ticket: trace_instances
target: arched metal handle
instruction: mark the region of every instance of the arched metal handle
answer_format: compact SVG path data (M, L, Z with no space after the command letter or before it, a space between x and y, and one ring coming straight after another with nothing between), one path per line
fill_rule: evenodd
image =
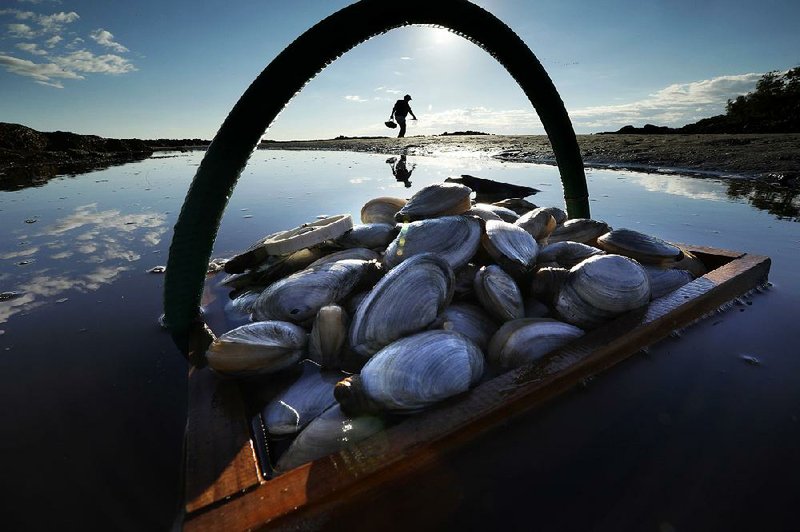
M520 86L536 110L550 140L562 179L566 208L570 217L589 217L588 193L582 160L574 131L563 103L551 80L534 54L512 30L493 15L466 0L405 0L401 2L389 2L385 0L362 0L335 13L308 30L279 54L258 76L238 101L217 133L195 175L175 226L168 260L164 292L165 321L181 351L196 365L201 365L211 334L199 316L199 306L208 262L224 210L241 173L264 132L293 96L324 67L361 42L395 28L414 24L444 27L477 44L500 62Z

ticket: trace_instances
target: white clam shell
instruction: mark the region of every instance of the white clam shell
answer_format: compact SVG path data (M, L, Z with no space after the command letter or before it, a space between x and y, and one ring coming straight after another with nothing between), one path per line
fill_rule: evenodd
M481 350L486 351L490 339L498 329L498 325L490 315L480 307L467 303L454 303L446 308L431 325L429 329L441 329L460 333L472 340Z
M650 286L647 274L638 262L623 256L610 254L590 257L571 269L566 281L562 287L555 304L555 308L560 317L565 321L585 329L596 327L604 322L625 312L646 306L650 299Z
M282 321L261 321L240 326L222 335L214 340L207 351L206 356L210 367L222 373L243 376L275 372L286 368L296 363L305 355L308 342L308 335L305 330L294 324Z
M605 222L586 218L578 218L568 220L554 229L547 238L549 243L566 241L570 241L593 245L597 242L597 238L604 234L608 233L611 229Z
M333 392L336 383L343 378L344 373L335 371L323 371L315 364L305 361L303 373L298 379L282 388L262 409L262 420L268 433L274 435L284 435L295 434L301 430L311 421L336 403Z
M558 348L583 335L584 331L575 326L552 319L542 318L524 318L504 323L490 341L487 356L489 363L499 368L509 370L536 361Z
M485 223L485 231L482 237L483 246L493 259L510 274L518 276L524 275L532 270L535 266L539 248L535 239L522 228L507 222L491 220Z
M373 250L361 247L355 247L333 252L318 259L314 262L308 265L308 269L312 269L325 264L342 260L350 259L370 261L373 260L380 260L381 254Z
M406 203L405 199L393 197L379 197L368 201L362 208L360 214L361 220L363 224L374 223L380 223L395 224L394 216Z
M513 278L497 265L489 265L481 268L475 276L474 285L475 294L484 309L501 323L507 321L524 317L524 304L520 290Z
M387 346L375 354L360 371L360 382L364 395L387 411L413 411L421 409L440 401L466 391L480 379L484 370L484 355L474 343L462 334L450 331L436 330L422 332L399 340Z
M303 270L276 282L266 288L253 306L253 317L257 320L267 320L274 319L301 323L314 317L322 307L339 301L347 296L375 267L374 263L360 260L342 260Z
M597 242L599 247L610 253L627 256L640 262L655 264L680 260L682 253L680 248L656 237L632 230L622 228L611 231L599 238Z
M480 244L481 233L482 229L479 221L473 217L463 216L446 216L433 219L422 220L402 225L400 232L386 249L383 261L385 268L391 269L410 257L423 253L435 253L447 261L454 270L464 266L474 255Z
M360 303L352 320L349 333L349 341L354 351L366 359L381 348L403 336L426 328L450 302L453 295L454 275L451 267L444 259L434 254L428 253L413 256L391 270L380 280Z
M384 250L392 240L394 240L399 230L395 223L372 223L357 225L334 241L336 244L345 248L366 248L379 251Z
M340 355L347 336L349 322L347 314L342 307L335 305L330 305L321 308L315 318L312 328L309 341L309 358L325 368L341 369L343 365Z
M470 196L472 190L466 186L454 183L436 183L422 188L412 196L403 208L399 210L395 216L395 222L407 222L441 216L461 214L470 209L471 205Z
M556 220L549 211L544 208L537 208L520 216L514 223L529 233L537 242L545 240L556 227Z
M551 243L541 248L537 260L537 264L556 263L561 267L569 269L586 259L592 256L606 254L603 250L589 245L571 241L563 241L561 242Z
M383 430L386 425L382 419L376 416L366 415L352 417L344 414L338 405L334 405L314 420L303 430L279 459L275 468L278 473L283 473L304 464L342 450Z
M656 299L674 291L693 280L694 276L689 271L677 269L665 269L650 265L644 265L645 272L647 273L651 288L651 299Z

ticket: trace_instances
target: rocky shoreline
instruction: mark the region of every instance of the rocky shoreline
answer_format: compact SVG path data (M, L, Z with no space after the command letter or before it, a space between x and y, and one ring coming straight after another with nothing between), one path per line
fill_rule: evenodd
M763 185L800 189L800 134L679 134L657 135L604 134L577 136L585 166L593 168L611 168L723 178L743 178L757 181ZM479 152L505 161L556 164L547 136L466 135L462 136L433 136L396 138L341 138L329 140L299 141L271 141L260 144L262 149L328 150L418 155L434 155L462 151Z
M610 168L733 179L749 182L763 190L800 191L800 134L597 134L577 136L585 166L592 168ZM76 174L147 158L155 151L205 149L210 141L199 139L114 139L64 132L43 133L18 124L0 123L0 191L40 185L58 175ZM506 161L556 164L548 138L544 135L502 135L480 134L406 137L402 139L387 137L353 138L342 137L328 140L288 141L263 141L259 149L325 150L417 155L432 155L459 152L473 152Z

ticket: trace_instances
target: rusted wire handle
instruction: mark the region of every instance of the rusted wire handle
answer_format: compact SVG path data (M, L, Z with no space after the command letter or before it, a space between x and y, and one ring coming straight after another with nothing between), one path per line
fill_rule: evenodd
M414 24L444 27L477 44L500 62L521 87L537 112L551 143L561 175L567 211L571 217L589 217L588 194L582 160L572 126L562 101L549 77L533 53L513 31L493 15L466 0L405 0L401 2L389 2L385 0L362 0L335 13L308 30L278 55L253 82L233 108L210 145L190 187L175 228L169 255L164 290L165 321L179 349L195 364L202 365L204 348L212 339L209 329L199 326L199 307L208 262L225 207L241 172L266 129L291 98L324 67L361 42L395 28Z

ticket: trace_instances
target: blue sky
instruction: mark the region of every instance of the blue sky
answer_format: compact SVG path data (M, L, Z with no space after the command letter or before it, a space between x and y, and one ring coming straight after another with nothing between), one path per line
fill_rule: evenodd
M42 131L66 130L112 137L212 138L232 106L255 77L284 47L318 21L351 2L345 0L159 1L4 0L0 8L0 121L21 123ZM727 99L750 90L765 71L784 70L800 64L800 3L795 0L729 1L672 1L473 0L508 24L537 55L559 90L578 134L612 130L627 124L680 125L723 112ZM510 76L484 50L439 28L409 27L391 31L350 51L323 71L284 110L264 137L278 140L389 134L383 125L395 100L409 92L418 122L410 124L408 135L470 129L502 134L543 134L534 110Z

